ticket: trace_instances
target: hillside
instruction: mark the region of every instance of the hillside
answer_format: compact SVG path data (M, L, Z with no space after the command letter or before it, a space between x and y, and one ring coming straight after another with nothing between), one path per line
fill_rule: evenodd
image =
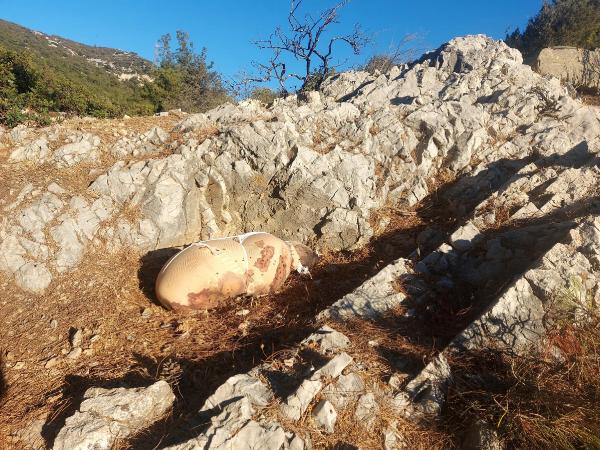
M139 79L150 74L154 67L152 63L134 53L116 49L86 45L54 35L47 35L38 31L34 31L10 22L0 19L0 45L13 50L20 50L27 49L55 69L69 71L71 66L75 69L81 70L89 64L113 75L123 80L134 78Z
M0 47L20 53L27 51L33 64L49 78L66 80L73 85L72 92L80 91L94 96L104 103L108 111L120 114L138 114L151 112L151 104L142 98L140 81L148 78L153 69L153 64L133 53L108 48L89 46L56 36L50 36L0 19Z
M42 449L110 448L179 450L234 449L310 449L597 448L600 431L600 341L598 308L600 295L600 109L580 102L556 79L544 78L523 63L521 54L500 41L481 35L456 38L411 64L392 67L387 73L341 72L325 80L321 90L280 98L268 105L256 100L228 103L201 114L176 113L127 119L72 118L43 128L0 128L0 288L0 448ZM190 302L215 292L183 287L192 307L166 309L154 291L159 271L182 247L207 249L207 240L259 231L304 244L320 252L320 260L310 273L293 273L281 280L283 288L259 297L226 298L206 310ZM228 265L221 279L245 283L276 266L273 247L257 242L262 257L255 262L215 249Z

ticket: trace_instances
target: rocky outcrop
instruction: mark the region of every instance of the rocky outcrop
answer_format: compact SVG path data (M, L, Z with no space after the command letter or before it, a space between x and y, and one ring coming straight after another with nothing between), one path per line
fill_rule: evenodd
M76 268L90 245L111 249L123 245L145 250L188 243L198 239L261 229L289 238L311 241L323 249L347 249L363 245L376 230L370 213L389 203L416 205L430 193L447 204L454 220L451 227L429 224L416 240L418 247L410 259L398 258L316 316L316 330L294 347L247 372L230 377L208 397L197 414L205 426L194 431L196 437L166 448L177 449L277 448L310 449L310 435L298 433L297 424L306 423L323 434L335 433L341 419L351 417L365 430L378 430L386 449L405 445L397 420L421 421L436 419L443 407L453 374L452 359L457 353L489 347L519 354L533 350L545 338L547 305L558 298L577 320L586 320L586 310L597 308L600 283L599 121L597 111L574 100L556 79L544 79L523 64L519 53L483 36L456 39L412 64L376 76L361 72L342 73L328 80L320 93L277 100L270 109L254 101L220 107L206 114L186 116L170 132L158 128L119 140L109 148L111 157L121 158L93 176L87 191L75 193L55 182L43 187L29 182L2 207L8 214L0 226L0 268L14 274L19 285L40 293L54 277ZM418 320L419 309L435 308L435 299L456 297L464 291L477 292L472 319L413 371L400 361L397 372L383 386L368 379L369 361L353 348L353 336L342 333L340 322L377 321L395 311L405 321ZM148 425L167 410L173 399L166 382L141 390L92 390L58 436L54 448L112 445L105 430L118 431L110 436L125 437ZM10 132L12 166L19 167L38 157L61 170L98 164L107 157L90 136L82 140L92 144L91 154L73 150L81 140L59 145L51 129L45 137L21 127ZM495 430L480 422L467 435L471 446L503 447ZM383 408L392 408L397 422L376 423ZM448 173L454 181L441 190L435 176ZM140 215L124 214L134 205ZM149 391L160 390L158 400ZM130 410L124 404L142 405Z
M37 132L25 129L11 134L9 167L18 169L30 159L46 161L64 171L83 168L95 177L85 192L74 192L62 185L25 185L3 209L7 215L0 227L0 269L13 274L20 287L41 293L54 277L75 268L92 245L110 248L133 246L142 251L185 244L198 240L258 230L276 233L283 238L315 243L320 249L348 249L362 246L373 234L372 212L391 203L416 204L431 191L427 182L442 170L455 174L474 174L466 195L482 195L492 184L533 155L560 157L584 141L590 150L599 129L595 110L580 106L556 80L549 81L533 73L516 50L480 35L456 39L412 65L394 68L388 73L373 76L363 72L340 73L325 82L322 92L311 92L302 101L294 96L278 100L269 108L255 101L222 106L205 114L188 115L171 130L154 128L109 145L91 132L69 135L66 143L60 141L59 125ZM104 167L111 157L120 159Z
M563 46L542 49L534 61L533 66L536 71L541 74L556 77L563 81L568 82L577 87L592 89L598 88L600 81L600 52L573 47Z

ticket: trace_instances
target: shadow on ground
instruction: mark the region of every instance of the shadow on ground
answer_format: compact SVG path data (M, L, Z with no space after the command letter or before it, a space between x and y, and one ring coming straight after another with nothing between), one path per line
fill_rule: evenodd
M477 204L497 191L524 167L533 162L539 168L549 165L577 168L597 158L589 154L585 145L581 144L562 157L542 158L530 157L517 160L499 160L473 176L462 177L435 190L409 215L413 220L402 222L392 230L376 238L364 249L356 253L343 252L317 267L311 279L292 277L284 291L272 297L281 307L279 314L285 315L287 326L274 328L268 320L254 328L251 334L241 339L236 352L223 352L196 360L171 358L181 369L181 376L172 381L177 397L172 414L128 442L129 448L144 449L176 444L198 435L208 420L197 412L209 395L230 376L247 371L275 355L280 356L295 346L316 328L314 315L356 288L388 264L399 258L416 257L417 237L428 225L434 224L439 230L437 238L419 247L420 255L425 255L446 239L449 233L470 218ZM486 240L499 235L526 230L542 229L560 221L566 225L545 239L534 242L526 257L518 261L509 261L493 276L493 282L480 286L462 282L449 291L432 293L425 302L409 298L404 306L415 311L409 316L396 316L377 324L387 332L413 344L413 350L383 347L377 351L393 367L403 366L406 371L415 373L424 366L423 354L414 353L415 346L430 356L439 351L470 322L477 318L515 277L521 274L553 245L563 239L575 223L575 219L598 210L598 198L593 198L562 208L543 217L510 224L484 233ZM161 368L152 358L135 354L140 370L118 380L72 377L66 379L63 391L64 403L44 428L44 436L50 445L66 418L76 410L86 389L90 387L142 386L154 382ZM139 274L140 287L148 298L156 303L154 281L162 266L177 250L166 249L150 252L142 258ZM424 277L427 285L433 285L437 279ZM482 248L476 246L471 252L475 258Z

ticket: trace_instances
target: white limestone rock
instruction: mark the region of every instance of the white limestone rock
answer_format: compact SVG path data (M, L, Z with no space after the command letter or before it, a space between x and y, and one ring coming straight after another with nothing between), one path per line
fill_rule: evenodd
M266 407L272 399L273 395L269 388L260 380L247 374L240 374L231 377L214 392L205 402L199 411L206 411L221 407L228 402L234 399L244 397L248 398L251 404L256 407Z
M117 388L113 389L91 388L87 390L78 411L72 416L66 419L65 424L56 437L53 447L54 450L109 450L117 439L124 439L150 425L167 413L174 401L175 397L169 385L164 381L159 381L146 388Z
M321 400L313 409L312 414L313 419L318 427L323 430L327 433L332 434L335 430L335 424L337 420L337 413L333 405L329 401L325 400Z
M326 325L325 325L305 339L301 342L301 346L319 349L317 350L323 354L332 354L337 353L350 345L350 340L343 334Z
M163 450L225 450L238 449L242 450L267 449L280 449L287 441L285 432L281 426L275 422L258 422L252 419L254 411L248 397L242 398L225 406L220 414L211 419L211 424L208 429L197 437L183 443L163 448Z

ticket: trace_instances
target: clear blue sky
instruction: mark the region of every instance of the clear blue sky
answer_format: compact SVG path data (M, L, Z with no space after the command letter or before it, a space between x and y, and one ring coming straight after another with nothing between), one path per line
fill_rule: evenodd
M251 60L261 58L261 54L249 41L268 35L277 24L284 24L289 7L289 0L240 0L236 1L176 0L0 0L0 18L50 34L54 34L87 44L118 48L135 52L152 61L156 41L162 34L180 29L188 31L196 47L207 47L209 60L215 61L215 68L229 77L248 67ZM354 23L360 22L365 30L373 34L375 42L365 53L385 50L409 33L418 33L423 37L418 47L431 50L455 36L482 33L501 39L507 29L525 25L528 18L540 10L541 0L353 0L342 12L340 29L352 27ZM319 11L333 2L321 0L305 0L306 7ZM350 63L361 62L351 57Z

